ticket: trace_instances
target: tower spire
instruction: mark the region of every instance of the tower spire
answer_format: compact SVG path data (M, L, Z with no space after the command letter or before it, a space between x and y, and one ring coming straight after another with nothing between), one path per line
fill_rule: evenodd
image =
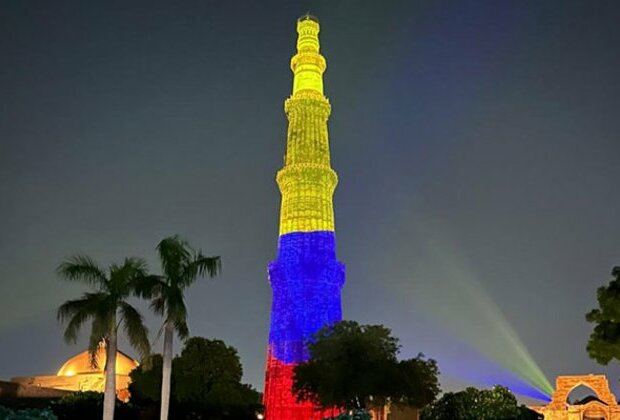
M323 95L323 74L326 68L326 63L325 59L320 53L320 44L318 36L320 29L320 25L318 19L308 13L297 20L297 31L298 35L297 44L297 53L292 57L290 65L294 74L293 89L293 95L301 91L307 90L317 92Z

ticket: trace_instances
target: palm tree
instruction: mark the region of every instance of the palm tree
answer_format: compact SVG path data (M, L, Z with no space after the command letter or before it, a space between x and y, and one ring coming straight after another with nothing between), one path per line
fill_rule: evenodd
M75 344L80 329L85 322L91 322L91 328L88 348L93 366L97 365L96 353L102 342L106 349L104 405L103 410L103 420L113 420L116 395L116 369L117 335L118 328L122 324L130 343L139 353L144 361L150 352L150 346L147 329L144 325L142 315L126 300L135 292L138 279L147 278L146 265L142 259L126 258L122 265L113 264L106 271L87 256L79 255L70 258L60 264L57 270L59 276L67 280L85 283L95 288L95 292L85 293L80 299L66 301L58 308L57 317L60 322L67 324L64 334L65 341Z
M155 313L164 317L163 329L164 337L161 400L161 409L160 416L161 420L168 420L170 394L171 371L173 348L173 338L175 331L181 339L187 338L189 334L187 323L187 309L184 298L184 291L200 276L207 275L212 278L221 271L221 262L220 257L207 257L191 248L187 242L175 235L164 239L158 244L157 249L163 272L163 275L158 277L154 276L144 277L139 288L141 296L152 299L151 307Z

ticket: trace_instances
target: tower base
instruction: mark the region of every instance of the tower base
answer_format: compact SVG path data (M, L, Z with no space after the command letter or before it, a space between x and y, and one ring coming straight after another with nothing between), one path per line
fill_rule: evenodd
M337 409L322 410L310 402L298 402L295 396L292 392L294 363L285 363L278 360L269 353L267 360L266 381L263 400L265 408L265 420L321 420L327 417L336 417L341 411Z

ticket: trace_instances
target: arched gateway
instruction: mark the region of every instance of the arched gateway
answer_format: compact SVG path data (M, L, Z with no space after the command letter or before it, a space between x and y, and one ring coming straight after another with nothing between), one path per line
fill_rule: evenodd
M543 415L545 420L620 420L620 407L617 402L615 396L611 393L607 379L604 375L577 375L575 376L559 376L556 380L556 387L550 403L545 406L530 406L531 409ZM567 400L570 393L579 386L584 386L591 389L595 393L596 397L590 397L573 404L569 404Z

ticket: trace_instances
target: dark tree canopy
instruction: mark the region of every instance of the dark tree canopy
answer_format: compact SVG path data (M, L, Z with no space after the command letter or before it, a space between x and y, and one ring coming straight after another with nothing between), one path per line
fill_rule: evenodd
M434 360L425 360L421 354L414 358L401 361L396 365L397 370L391 377L392 391L390 397L392 401L408 406L420 408L424 407L434 400L439 392L438 377L438 369Z
M413 359L398 362L397 357L399 349L398 339L392 336L389 329L380 325L361 325L352 321L342 321L319 331L308 345L310 359L296 367L294 373L294 390L300 400L310 400L324 408L337 406L352 409L381 406L389 401L393 403L421 407L431 403L439 392L437 365L434 360L425 358L421 355Z
M447 393L423 411L421 420L534 420L540 418L539 415L523 406L519 405L514 395L506 387L496 386L488 390L481 390L471 387L457 393Z
M210 340L198 337L193 337L187 340L180 356L174 360L173 369L176 380L176 386L175 390L179 401L196 402L204 401L215 402L227 397L221 393L229 388L233 395L241 380L243 372L240 360L236 349L226 345L222 340Z
M260 394L248 385L241 383L242 373L242 366L236 349L219 340L211 340L199 337L192 337L185 342L185 346L180 355L174 358L172 372L172 414L189 409L212 416L226 418L255 418L255 413L260 407ZM154 355L151 360L152 369L143 369L142 365L130 373L132 381L130 388L132 402L158 402L161 396L162 364L162 355Z
M152 354L146 366L142 364L129 373L131 380L129 387L132 402L139 401L156 402L160 400L161 396L162 368L163 362L161 354Z
M587 351L590 357L601 364L606 365L613 359L620 360L620 266L615 266L612 270L612 279L607 286L600 287L597 291L597 296L599 308L591 310L586 316L587 321L594 324L594 329L589 339L587 346Z

